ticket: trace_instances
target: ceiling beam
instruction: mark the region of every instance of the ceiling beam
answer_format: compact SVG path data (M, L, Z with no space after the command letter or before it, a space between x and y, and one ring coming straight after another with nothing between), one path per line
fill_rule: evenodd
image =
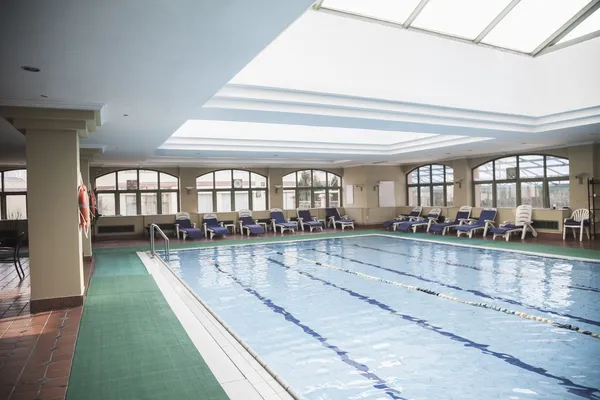
M421 0L420 2L407 19L403 24L403 26L407 28L411 25L421 12L428 3L431 0Z
M600 6L600 0L592 0L582 9L564 24L534 50L531 54L534 57L547 48L555 44L567 35L588 17L594 13Z
M474 39L473 43L480 43L490 32L493 29L510 13L514 7L516 7L520 0L512 0L504 9L500 14L498 14L494 20Z
M324 1L325 0L317 0L313 5L313 9L318 10L320 9Z
M562 43L558 43L554 45L547 47L538 53L537 56L541 56L552 52L584 42L595 38L600 37L600 30L598 30L582 36Z

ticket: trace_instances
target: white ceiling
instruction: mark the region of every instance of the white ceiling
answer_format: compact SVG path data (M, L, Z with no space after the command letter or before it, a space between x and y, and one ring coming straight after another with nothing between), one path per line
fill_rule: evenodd
M147 7L134 2L79 2L72 0L58 9L46 1L11 1L0 3L0 51L13 56L0 58L0 104L101 109L104 125L82 142L82 147L101 147L105 151L96 161L97 165L232 166L346 166L366 164L398 164L547 148L600 140L600 93L593 89L599 78L593 74L600 59L600 38L534 59L312 10L307 11L288 29L278 36L312 1L280 2L276 0L216 2L183 0L167 3L155 0ZM23 137L5 121L0 121L0 164L23 158ZM21 64L41 67L39 74L21 71ZM549 75L560 84L547 85ZM551 68L560 64L560 76Z

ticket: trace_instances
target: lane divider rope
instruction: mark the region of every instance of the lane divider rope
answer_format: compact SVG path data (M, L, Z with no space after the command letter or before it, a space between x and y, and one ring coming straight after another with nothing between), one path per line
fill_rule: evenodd
M579 327L569 324L563 324L547 318L531 315L526 313L497 306L481 302L474 302L464 300L428 289L402 283L386 279L373 276L337 266L326 264L292 254L286 254L276 250L277 255L288 256L320 266L340 271L367 279L372 280L399 287L424 293L463 304L475 307L488 309L499 312L520 317L524 319L534 320L560 328L570 330L588 336L600 339L600 334L585 330L581 330Z

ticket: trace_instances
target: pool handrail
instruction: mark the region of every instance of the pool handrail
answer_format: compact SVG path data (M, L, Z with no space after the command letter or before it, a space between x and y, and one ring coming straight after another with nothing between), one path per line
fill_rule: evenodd
M154 224L150 224L149 231L150 229L150 250L152 257L156 256L155 239L155 230L161 235L164 240L165 244L165 257L167 262L171 261L170 260L170 240L157 224L153 223Z

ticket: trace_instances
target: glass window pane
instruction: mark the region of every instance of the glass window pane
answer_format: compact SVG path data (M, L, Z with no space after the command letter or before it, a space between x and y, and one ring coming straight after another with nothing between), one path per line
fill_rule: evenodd
M419 183L431 183L431 179L430 166L428 165L419 168Z
M160 173L160 189L165 190L178 190L178 178L169 174L164 173Z
M315 190L313 193L313 208L325 208L327 207L326 202L326 196L325 189L320 189L322 190Z
M420 0L371 0L367 1L361 0L325 0L321 7L329 8L350 13L357 14L383 20L403 24L406 20L419 4Z
M478 184L474 186L475 199L474 203L476 207L493 207L493 203L492 184L490 183L488 184Z
M26 195L6 195L6 215L8 220L21 220L27 218L27 212Z
M548 185L550 206L556 208L569 207L570 189L570 182L567 180L563 180L561 181L549 181Z
M135 193L121 193L119 196L120 215L125 216L137 215L137 201Z
M327 173L323 171L319 171L315 170L314 172L313 170L313 186L318 187L325 187L327 183L326 174Z
M253 201L253 205L252 210L255 211L265 211L267 208L266 197L266 191L264 190L254 190L252 191Z
M214 179L214 174L213 172L200 176L196 178L196 185L197 189L212 189L214 188L214 184L213 177Z
M418 182L418 169L415 169L407 174L407 184L417 184Z
M311 190L304 189L298 191L299 201L299 207L302 208L311 208Z
M141 193L141 215L154 215L158 214L157 199L157 193Z
M473 180L476 181L489 181L493 180L493 162L489 162L478 167L473 170Z
M329 187L340 187L341 185L341 181L340 177L334 174L330 173L328 173L328 183Z
M310 187L312 183L311 172L310 170L306 170L304 171L298 171L297 173L298 183L298 187Z
M576 27L568 34L557 43L562 43L570 40L575 39L593 32L600 30L600 9L597 9L593 14L588 17Z
M255 173L251 173L251 187L254 188L266 188L267 186L267 178L261 175Z
M235 188L248 188L250 187L250 183L249 179L250 173L247 171L237 170L233 170L233 181L234 179L233 186Z
M515 7L482 41L486 43L527 53L531 52L585 6L590 0L549 1L545 0L521 0Z
M228 188L232 188L232 171L230 170L226 170L222 171L218 171L214 172L215 176L215 187L218 189Z
M284 190L283 193L283 208L287 210L292 210L296 209L295 191L293 190Z
M521 205L530 205L534 208L544 208L544 192L543 188L544 186L542 181L538 182L521 182Z
M158 172L154 171L144 170L139 170L139 190L156 190L158 187Z
M338 189L332 189L328 191L329 202L328 207L341 207L340 194L340 190Z
M201 213L212 213L213 211L213 193L211 192L198 192L198 212Z
M95 188L99 191L106 190L116 190L116 173L110 173L96 178L96 184Z
M452 184L450 185L446 185L446 197L447 199L446 204L449 208L450 207L454 206L454 185Z
M169 192L165 193L161 193L161 214L176 214L178 211L178 201L176 192Z
M296 174L295 172L284 176L283 179L283 186L286 187L296 187Z
M230 191L226 191L224 192L216 192L217 208L217 212L228 212L232 211L231 208L231 193Z
M249 202L249 192L247 191L235 191L234 194L235 201L234 203L235 211L246 210L250 209Z
M454 179L453 170L451 167L447 167L445 168L446 178L446 183L454 183Z
M499 183L496 185L497 195L497 208L514 208L517 206L516 189L516 183Z
M120 171L117 173L118 185L118 190L137 190L138 188L137 174L137 170L128 170L126 171Z
M433 206L444 206L444 186L439 185L441 186L433 186Z
M455 0L451 1L445 0L430 0L415 20L411 25L415 27L474 40L512 0Z
M435 183L444 183L445 175L444 170L444 166L442 165L432 165L431 168L431 172L432 182Z
M431 204L430 191L431 187L430 186L426 186L424 187L420 187L420 205L423 206L430 206Z
M116 214L115 199L115 194L111 193L97 193L97 202L98 212L100 215L113 216Z
M4 191L9 192L27 192L27 169L21 169L19 170L4 171Z
M408 190L408 205L413 207L419 205L418 196L418 187L409 187Z
M516 179L517 175L516 164L516 157L509 157L505 158L499 159L495 161L495 179L498 180L512 179Z
M536 178L544 178L544 169L543 164L544 160L544 156L538 155L530 155L526 156L519 156L519 176L521 179Z
M547 177L568 177L570 169L569 168L569 160L567 159L556 157L548 156L546 159L546 171Z

